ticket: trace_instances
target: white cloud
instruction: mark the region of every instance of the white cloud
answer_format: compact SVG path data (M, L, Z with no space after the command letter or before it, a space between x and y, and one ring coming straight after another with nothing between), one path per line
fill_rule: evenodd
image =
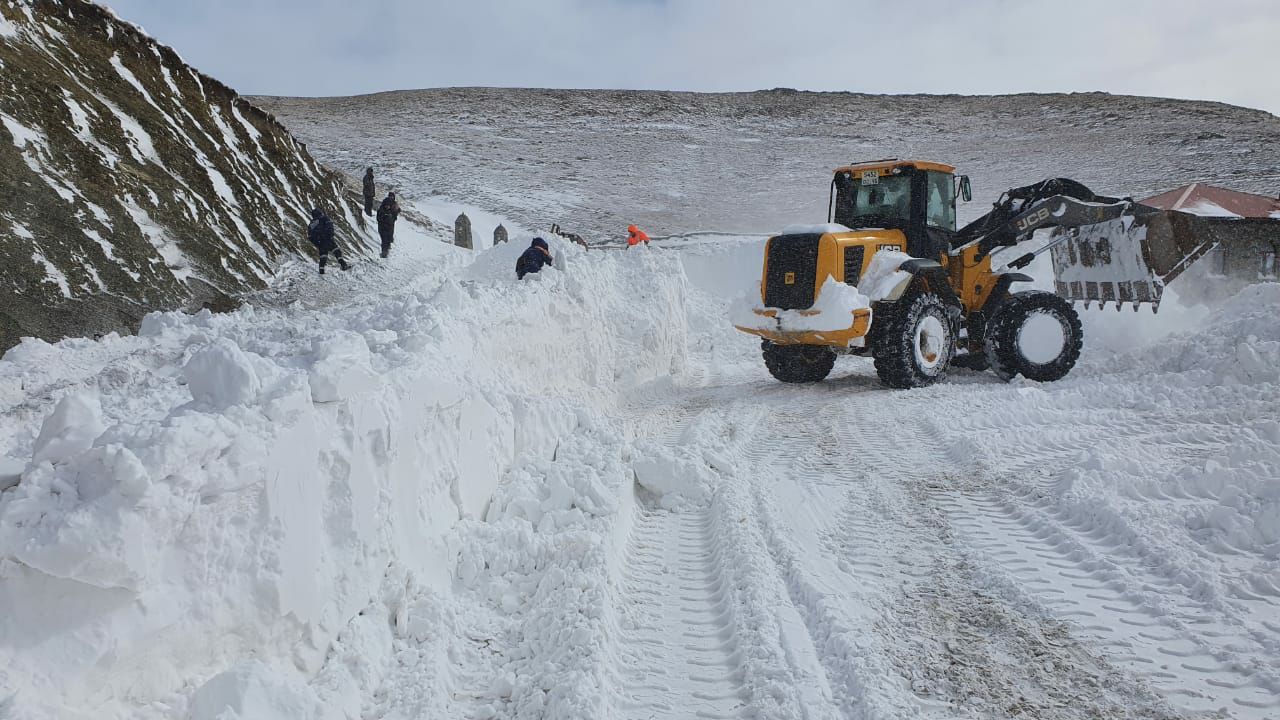
M1280 112L1280 84L1273 79L1280 64L1280 17L1273 0L1219 0L1213 3L1173 3L1162 0L1075 0L1068 4L1017 0L877 0L477 0L467 1L381 0L353 3L348 0L221 0L215 4L176 0L112 0L121 15L142 24L198 66L244 92L280 94L351 94L388 89L470 85L745 90L782 86L818 90L984 93L1105 90L1109 92L1220 100Z

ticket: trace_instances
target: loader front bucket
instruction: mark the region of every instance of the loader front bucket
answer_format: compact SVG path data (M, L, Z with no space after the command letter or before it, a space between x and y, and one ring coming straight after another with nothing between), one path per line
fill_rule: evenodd
M1119 310L1125 303L1131 303L1136 311L1140 303L1149 303L1157 310L1165 286L1215 247L1251 232L1248 225L1237 218L1219 217L1202 217L1181 212L1162 210L1134 203L1133 214L1114 220L1067 230L1066 239L1052 248L1052 255L1057 293L1068 300L1083 302L1087 307L1095 301L1104 306L1113 301Z

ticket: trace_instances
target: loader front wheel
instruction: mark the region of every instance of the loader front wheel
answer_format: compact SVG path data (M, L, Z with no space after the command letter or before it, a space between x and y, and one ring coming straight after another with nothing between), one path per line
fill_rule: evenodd
M943 301L934 293L924 292L907 296L893 304L883 304L876 309L873 322L873 352L875 368L880 379L887 386L901 389L927 386L944 378L955 351L956 336L954 324Z
M836 355L830 348L810 345L779 345L766 340L762 344L762 353L766 366L771 374L780 381L790 383L808 383L822 381L832 371Z
M1004 301L988 323L985 339L985 354L993 372L1007 381L1018 375L1040 382L1056 381L1067 375L1079 358L1083 339L1082 325L1078 315L1069 302L1053 293L1037 291L1014 293Z

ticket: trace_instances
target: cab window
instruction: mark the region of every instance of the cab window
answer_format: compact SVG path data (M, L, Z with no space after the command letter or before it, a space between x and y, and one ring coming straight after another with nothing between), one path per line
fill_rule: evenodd
M834 221L855 229L874 227L899 227L910 221L911 209L911 178L906 174L877 177L874 183L843 175L837 176Z
M951 230L955 230L956 223L954 197L954 188L952 175L932 171L927 173L927 201L926 214L928 226Z

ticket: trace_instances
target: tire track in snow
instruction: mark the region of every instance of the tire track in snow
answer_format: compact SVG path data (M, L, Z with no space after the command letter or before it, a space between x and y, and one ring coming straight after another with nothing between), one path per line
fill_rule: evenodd
M639 720L666 718L731 718L748 716L748 694L743 685L741 650L733 629L733 612L709 515L705 509L671 512L637 506L626 554L622 586L628 602L621 637L625 643L619 706L624 717Z
M1143 677L1180 707L1196 712L1214 712L1225 706L1231 709L1231 717L1266 719L1280 715L1280 682L1274 667L1251 666L1244 658L1258 656L1258 640L1249 632L1184 594L1185 589L1154 573L1134 566L1117 567L1112 555L1042 514L988 494L940 493L935 502L948 512L957 531L968 537L1047 611L1102 647L1112 661ZM1160 606L1152 607L1152 592L1157 593Z
M975 568L950 546L951 536L920 488L951 464L918 419L923 408L910 396L893 409L876 407L881 396L841 394L838 402L807 402L796 412L778 413L762 433L774 450L752 453L758 514L794 604L800 611L844 717L893 718L923 715L945 717L976 712L1002 716L1028 715L1042 718L1167 717L1150 692L1127 683L1110 668L1097 662L1058 625L1047 625L985 592Z

